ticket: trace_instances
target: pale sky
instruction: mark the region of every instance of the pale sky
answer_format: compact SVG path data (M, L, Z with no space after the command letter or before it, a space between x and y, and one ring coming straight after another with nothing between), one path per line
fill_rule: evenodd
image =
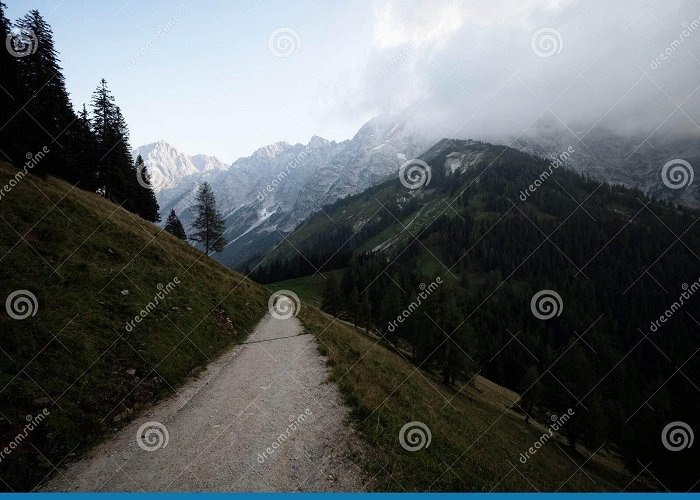
M163 139L189 154L205 153L229 162L276 141L307 142L313 134L338 141L351 137L366 120L379 113L414 109L413 119L437 135L485 138L519 133L540 116L572 125L582 122L649 133L661 125L697 134L700 105L700 32L692 22L700 20L700 4L692 0L496 0L230 1L141 1L9 0L7 13L11 20L36 7L53 28L71 98L76 109L88 100L100 77L106 78L130 126L132 147ZM280 33L277 45L271 36Z

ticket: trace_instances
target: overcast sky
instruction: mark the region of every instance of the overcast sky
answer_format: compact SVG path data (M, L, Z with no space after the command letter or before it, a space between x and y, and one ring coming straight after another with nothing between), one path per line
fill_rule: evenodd
M228 162L278 140L306 143L313 134L340 141L352 136L365 121L376 114L410 109L411 120L434 135L494 139L530 133L537 122L551 121L583 134L594 124L637 134L670 133L699 134L700 115L700 3L696 0L537 0L293 1L133 1L10 0L7 13L11 20L36 7L53 27L73 105L86 103L101 76L107 79L130 127L132 147L163 139L186 152L212 154Z

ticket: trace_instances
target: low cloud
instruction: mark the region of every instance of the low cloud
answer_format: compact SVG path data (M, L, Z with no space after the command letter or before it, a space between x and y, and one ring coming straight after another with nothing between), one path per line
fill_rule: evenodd
M412 122L432 135L480 138L494 140L531 134L544 122L572 130L582 137L593 125L636 135L679 133L698 136L700 101L697 76L700 69L700 5L691 0L667 0L663 2L544 0L495 2L489 1L426 1L400 2L391 0L376 3L372 51L366 66L337 88L342 91L336 102L347 103L340 111L355 116L410 110Z

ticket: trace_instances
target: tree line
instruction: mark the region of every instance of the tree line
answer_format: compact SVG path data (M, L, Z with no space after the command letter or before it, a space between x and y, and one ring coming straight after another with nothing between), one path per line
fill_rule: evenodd
M140 155L134 160L129 143L129 132L126 120L104 78L99 81L88 108L84 103L79 112L75 111L68 95L51 28L38 11L34 9L12 24L5 15L6 4L0 2L0 39L6 40L7 50L0 51L0 158L21 169L26 159L40 151L48 153L28 170L33 175L51 175L67 180L82 189L97 193L150 222L159 222L161 218L147 166ZM205 182L199 188L192 209L194 213L193 232L189 239L181 222L172 209L163 228L181 239L201 244L206 254L222 250L225 243L223 235L224 219L218 210L211 186Z
M142 158L133 159L129 142L129 133L125 118L105 80L100 80L92 96L89 111L84 103L79 113L75 111L68 95L51 28L36 9L12 23L5 16L6 6L0 2L0 37L7 42L8 49L0 52L0 128L0 158L20 168L29 156L40 150L49 150L47 156L31 168L31 173L41 175L50 174L76 184L79 188L95 192L149 221L156 222L160 220L159 209L150 181L150 176Z

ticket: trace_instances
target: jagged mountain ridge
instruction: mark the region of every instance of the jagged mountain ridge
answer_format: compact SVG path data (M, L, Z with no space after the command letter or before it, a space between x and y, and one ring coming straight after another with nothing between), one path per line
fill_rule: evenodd
M225 264L234 267L243 263L281 240L300 223L325 205L347 196L361 192L394 174L405 159L417 156L431 144L430 140L415 135L399 115L382 115L371 120L361 127L352 139L336 143L314 135L308 144L290 144L283 141L260 148L249 156L238 159L227 168L216 158L199 155L191 157L162 142L137 148L133 153L142 155L153 176L154 189L163 215L174 209L187 229L191 221L190 207L198 185L207 180L214 190L219 206L226 220L227 247L215 257ZM208 160L198 162L198 157Z
M196 175L215 170L221 170L229 167L225 163L212 156L201 154L189 156L181 152L163 140L157 142L140 146L134 150L134 158L138 155L142 156L150 174L152 184L156 193L160 193L179 184L186 177Z
M203 155L188 156L162 141L137 148L134 154L142 154L151 173L162 216L174 208L188 229L191 218L189 211L197 187L205 180L211 183L226 221L227 247L215 257L228 266L237 267L271 248L308 217L341 198L361 192L395 174L405 158L416 158L437 141L417 131L404 115L379 115L363 125L352 139L338 142L315 136L306 144L292 144L282 141L261 148L228 166L214 157ZM695 208L700 208L700 190L697 181L682 189L669 189L661 180L661 168L670 159L681 158L693 164L700 164L700 141L684 138L644 138L630 137L600 128L573 131L544 121L534 125L528 134L501 142L537 156L548 156L561 153L571 146L574 151L567 160L567 166L597 179L640 189L657 197Z
M625 135L600 127L589 129L585 127L577 127L570 129L543 121L535 125L532 132L516 139L511 146L537 156L547 156L565 151L570 147L575 151L567 159L567 166L580 173L611 183L637 188L655 197L696 209L700 209L700 183L696 180L673 189L664 184L662 177L662 169L666 163L675 160L685 160L696 170L700 164L700 141L695 137L686 137L660 134L648 136Z

